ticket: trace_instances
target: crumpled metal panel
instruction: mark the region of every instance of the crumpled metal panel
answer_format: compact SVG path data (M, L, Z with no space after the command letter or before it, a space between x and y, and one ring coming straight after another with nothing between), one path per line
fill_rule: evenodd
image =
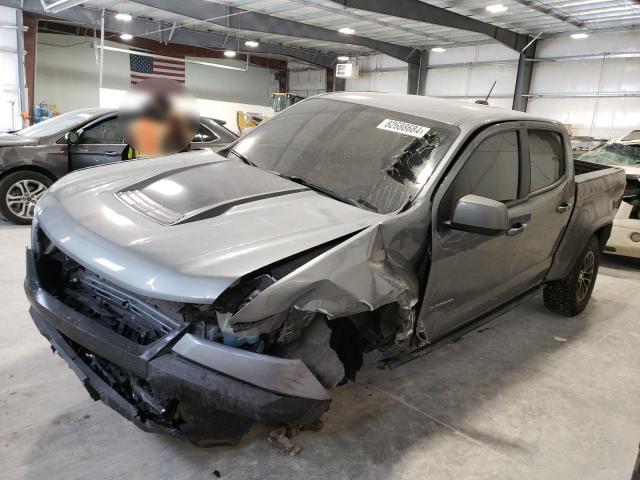
M317 257L269 287L238 312L230 321L245 335L269 331L284 318L283 313L291 309L321 313L330 318L342 317L373 310L392 303L397 303L403 308L410 308L417 304L419 293L418 263L421 259L427 233L426 215L422 215L415 209L390 219L385 223L380 223L365 229L339 245ZM242 324L268 318L263 325L259 323L245 331Z

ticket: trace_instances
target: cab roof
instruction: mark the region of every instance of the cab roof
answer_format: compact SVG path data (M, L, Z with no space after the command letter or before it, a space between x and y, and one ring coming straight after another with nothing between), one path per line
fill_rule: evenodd
M533 120L561 124L557 121L521 112L467 102L423 96L391 93L367 92L338 92L318 96L322 98L355 103L372 107L385 109L405 114L421 117L456 126L474 124L478 125L503 121Z

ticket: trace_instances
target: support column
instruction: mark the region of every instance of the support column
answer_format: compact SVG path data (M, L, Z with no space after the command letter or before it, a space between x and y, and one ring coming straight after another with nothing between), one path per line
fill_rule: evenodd
M28 110L30 119L34 119L35 89L36 59L38 20L36 15L24 11L23 18L23 25L29 29L24 32L25 68L26 83L28 95Z
M528 97L523 95L529 95L533 68L535 63L527 60L535 58L536 42L535 40L532 44L527 47L523 53L520 53L517 72L513 103L513 110L516 110L526 112L528 100Z
M407 93L414 95L424 95L429 61L429 51L422 51L415 54L409 59L414 61L408 62L408 74Z

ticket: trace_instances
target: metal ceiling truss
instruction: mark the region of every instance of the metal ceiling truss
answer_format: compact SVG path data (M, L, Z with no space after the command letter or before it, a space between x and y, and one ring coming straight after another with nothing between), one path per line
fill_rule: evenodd
M416 0L329 0L347 8L351 8L432 24L483 34L496 40L510 48L519 52L529 43L530 39L528 35L519 33L500 27L429 4Z
M139 4L194 19L210 19L203 22L221 26L226 28L296 37L340 44L347 44L365 47L412 64L420 59L413 54L412 48L356 35L345 35L333 30L277 17L262 13L244 10L226 5L208 1L204 2L178 2L167 0L133 0Z
M203 31L174 27L172 23L153 21L135 18L128 22L121 22L115 19L115 13L105 12L105 30L118 33L129 33L135 37L151 39L162 43L168 41L170 34L172 43L209 48L230 48L228 35L224 35ZM48 12L44 10L39 0L0 0L0 5L17 9L98 29L100 28L102 10L77 7L56 13ZM252 52L258 54L274 54L296 58L303 61L325 67L331 67L335 62L335 56L296 48L264 43L262 41L258 47L252 48Z

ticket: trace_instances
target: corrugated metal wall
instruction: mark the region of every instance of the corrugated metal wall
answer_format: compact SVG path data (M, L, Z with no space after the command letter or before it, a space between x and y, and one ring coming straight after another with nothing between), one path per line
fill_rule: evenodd
M318 68L308 64L294 61L288 61L288 72L289 76L288 83L288 92L307 98L314 95L326 92L326 70L323 68Z

